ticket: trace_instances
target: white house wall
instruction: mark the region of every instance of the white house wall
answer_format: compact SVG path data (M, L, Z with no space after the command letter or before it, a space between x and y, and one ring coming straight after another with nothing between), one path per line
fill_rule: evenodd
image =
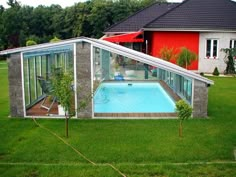
M202 32L200 33L199 54L199 72L210 73L212 73L213 72L215 67L217 67L219 71L219 72L223 73L226 68L226 65L224 61L225 55L226 54L222 51L220 50L223 48L229 48L231 38L232 39L236 39L236 33L218 32ZM218 41L218 58L214 59L215 58L206 58L206 40L208 39L217 39Z

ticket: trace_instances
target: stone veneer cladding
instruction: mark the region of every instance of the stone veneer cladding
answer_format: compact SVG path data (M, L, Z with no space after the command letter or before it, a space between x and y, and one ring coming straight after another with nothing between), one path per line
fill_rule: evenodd
M8 58L8 72L9 88L10 106L10 116L13 117L24 117L23 94L22 96L22 83L21 64L21 54L19 53L15 53L17 54L11 54L10 58Z
M90 44L85 42L81 42L76 44L76 64L77 88L77 102L79 106L79 104L81 99L83 99L91 95L91 50L91 46ZM78 117L83 118L92 118L92 102L90 101L87 107L79 112L78 113Z
M207 117L208 98L208 88L206 83L196 80L194 80L194 91L193 108L193 117L201 118Z

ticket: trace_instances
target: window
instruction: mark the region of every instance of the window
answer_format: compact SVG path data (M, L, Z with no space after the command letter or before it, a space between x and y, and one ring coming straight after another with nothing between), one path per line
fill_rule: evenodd
M218 56L218 40L216 39L207 39L206 42L206 57L209 58L217 58Z
M230 40L230 48L236 48L236 40L234 39L235 40Z

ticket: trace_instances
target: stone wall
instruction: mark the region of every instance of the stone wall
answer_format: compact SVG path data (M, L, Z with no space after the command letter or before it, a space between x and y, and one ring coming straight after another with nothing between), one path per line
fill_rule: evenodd
M21 64L21 57L20 53L16 53L18 54L12 54L8 60L8 72L9 88L10 106L10 116L13 117L24 117L23 95L22 92L22 83Z
M77 104L79 105L82 99L87 98L91 97L91 55L90 50L91 52L91 45L88 43L82 42L76 44L76 61L77 81ZM92 118L92 104L91 99L87 99L89 100L88 106L84 109L80 110L80 113L78 110L78 117L83 118Z
M202 118L208 117L207 116L208 98L208 88L206 83L196 80L194 82L194 91L193 108L193 117Z

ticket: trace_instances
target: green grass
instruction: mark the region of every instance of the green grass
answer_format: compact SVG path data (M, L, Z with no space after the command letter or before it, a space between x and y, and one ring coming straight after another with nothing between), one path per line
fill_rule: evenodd
M3 119L4 119L8 116L9 112L9 103L8 86L8 76L7 63L4 61L0 61L0 84L1 82L0 89L0 120Z
M85 160L53 135L38 126L30 119L12 119L8 118L9 110L7 78L7 69L0 70L0 84L1 82L0 92L0 176L9 177L13 176L26 177L83 176L120 176L117 172L105 164L110 162L128 176L144 177L143 176L169 177L200 176L214 177L217 176L236 176L236 165L233 152L236 147L236 113L235 109L236 91L236 78L222 78L212 77L216 84L209 89L209 119L191 119L184 122L184 131L182 140L178 136L178 120L69 120L69 139L64 138L64 120L47 120L43 119L37 120L40 124L48 128L62 137L91 160L98 164L94 166ZM211 165L204 162L213 162Z

